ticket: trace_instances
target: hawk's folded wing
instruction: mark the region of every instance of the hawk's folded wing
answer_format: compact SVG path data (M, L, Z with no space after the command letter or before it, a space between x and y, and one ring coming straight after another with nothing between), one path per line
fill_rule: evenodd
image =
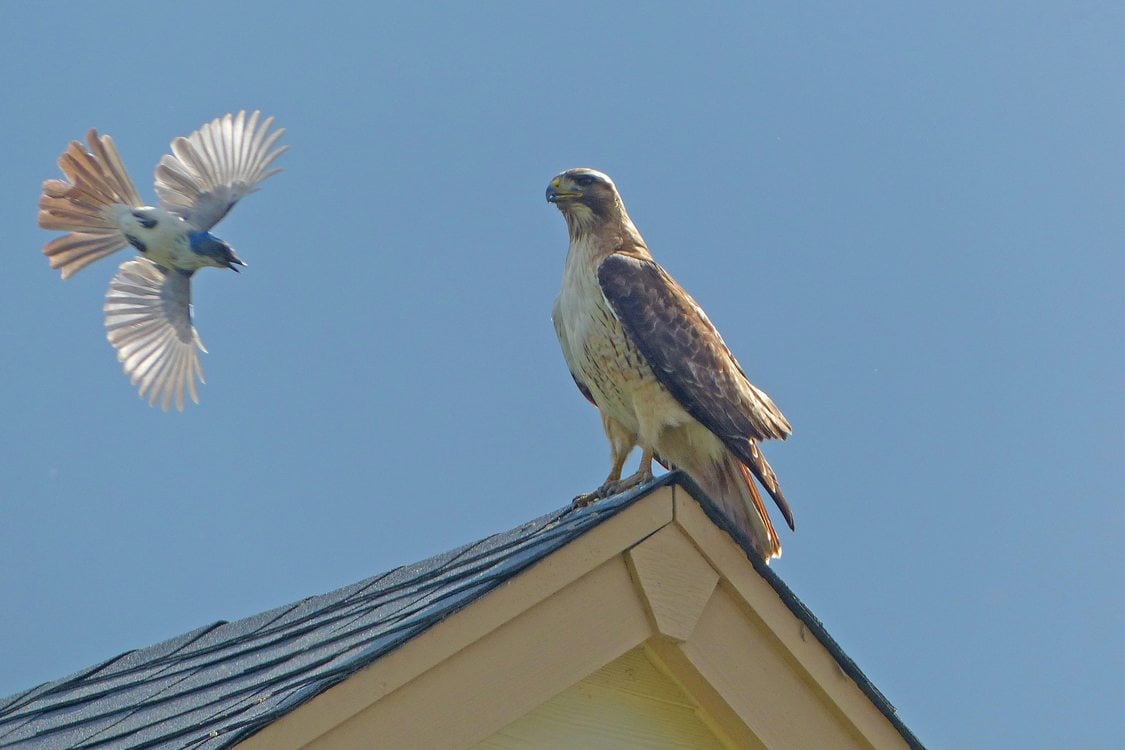
M792 428L770 397L753 385L701 308L655 261L615 252L600 263L597 276L603 293L631 342L636 346L662 384L693 418L715 434L756 476L780 508L791 528L794 524L791 512L774 474L757 449L757 440L788 437Z

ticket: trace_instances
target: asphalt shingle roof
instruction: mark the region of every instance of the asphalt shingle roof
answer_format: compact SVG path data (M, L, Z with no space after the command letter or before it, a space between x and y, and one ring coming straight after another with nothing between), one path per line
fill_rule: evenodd
M126 653L64 678L0 700L0 748L190 748L208 750L227 748L344 679L473 601L660 486L678 483L702 497L689 480L672 473L632 491L576 511L565 508L499 534L337 590L233 622L220 621L150 647ZM895 714L894 709L828 635L820 623L771 570L749 557L794 613L802 619L913 747L922 747ZM728 528L716 509L704 500L703 507L719 525Z

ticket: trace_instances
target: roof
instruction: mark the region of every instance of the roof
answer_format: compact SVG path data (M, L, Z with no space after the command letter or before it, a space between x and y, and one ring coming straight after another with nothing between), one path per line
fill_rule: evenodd
M581 535L661 487L678 483L697 499L705 497L689 479L674 472L628 492L575 511L568 507L479 541L328 593L234 622L217 622L148 648L131 651L70 676L0 700L0 748L229 748L476 600ZM706 498L699 503L713 522L735 536L758 572L912 747L922 747L889 703L778 576L750 552L749 540L741 539Z

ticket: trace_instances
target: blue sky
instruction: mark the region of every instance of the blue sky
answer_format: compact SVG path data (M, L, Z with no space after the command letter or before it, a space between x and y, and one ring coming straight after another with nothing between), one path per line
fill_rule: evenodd
M563 168L590 165L611 174L655 256L704 306L755 382L770 393L796 428L789 442L764 446L798 518L774 567L896 706L907 723L931 747L1111 747L1125 742L1121 679L1125 664L1125 513L1123 499L1125 204L1125 13L1119 4L868 3L845 9L787 3L605 9L601 3L297 7L246 4L0 4L0 65L5 81L0 213L8 232L0 298L0 479L0 696L217 620L237 618L336 587L521 523L598 484L609 466L599 419L570 383L548 318L567 247L563 220L542 198L548 179ZM193 290L208 382L200 406L166 414L139 401L105 339L100 308L117 261L104 261L63 284L39 251L52 235L35 227L37 193L67 142L93 127L113 135L143 197L152 200L151 170L174 137L238 108L261 108L288 129L284 169L217 227L250 266L241 274L203 270Z

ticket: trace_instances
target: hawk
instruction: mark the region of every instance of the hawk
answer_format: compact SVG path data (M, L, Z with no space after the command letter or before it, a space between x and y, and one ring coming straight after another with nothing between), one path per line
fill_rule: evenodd
M761 483L780 509L791 530L794 519L774 473L759 449L759 442L768 438L786 439L792 427L768 395L753 385L702 309L655 260L627 212L615 185L607 175L589 168L568 169L551 180L545 195L566 220L570 240L561 289L551 315L567 365L580 391L599 409L611 450L612 466L607 479L598 489L574 499L580 506L652 479L652 460L685 471L749 539L764 560L781 555L781 544L753 479ZM628 454L638 445L643 451L637 472L622 480L621 471Z

